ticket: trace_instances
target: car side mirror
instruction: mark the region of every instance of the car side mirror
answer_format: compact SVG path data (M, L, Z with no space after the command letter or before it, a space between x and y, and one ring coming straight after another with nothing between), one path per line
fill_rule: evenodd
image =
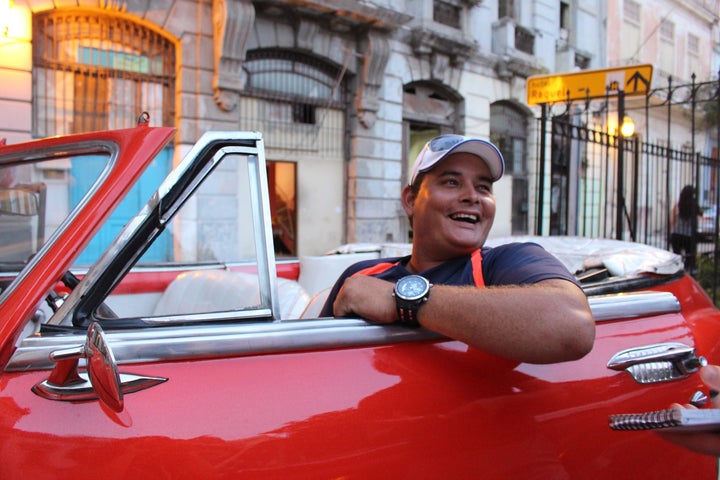
M124 394L135 392L165 382L168 378L143 376L119 373L113 353L107 342L102 328L96 321L89 326L84 345L73 348L56 350L50 354L50 358L57 363L48 379L33 386L31 391L44 398L63 401L84 401L98 399L109 408L116 412L122 411L124 407ZM86 358L87 372L78 372L79 358Z
M41 198L37 191L32 188L21 186L6 188L0 189L0 214L22 216L35 216L39 215L41 208L40 204Z
M123 410L124 403L117 366L112 350L108 347L103 330L97 322L93 322L89 327L84 350L87 361L87 371L92 385L100 400L114 411L119 412Z

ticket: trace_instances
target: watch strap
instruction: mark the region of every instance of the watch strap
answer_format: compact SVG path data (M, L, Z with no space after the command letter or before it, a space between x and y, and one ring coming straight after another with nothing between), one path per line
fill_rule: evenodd
M396 306L398 317L400 322L408 326L416 327L420 326L417 316L419 308L419 304L416 302L409 302L396 297Z

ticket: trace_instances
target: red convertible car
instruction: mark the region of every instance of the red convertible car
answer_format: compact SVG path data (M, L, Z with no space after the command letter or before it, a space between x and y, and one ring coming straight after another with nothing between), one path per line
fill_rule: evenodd
M422 329L370 324L358 318L317 318L323 292L347 263L403 246L345 245L336 254L294 259L275 258L263 140L256 132L207 132L160 184L150 187L147 173L173 137L173 129L141 126L124 130L73 135L0 146L0 478L348 478L598 479L717 478L716 459L684 451L647 431L620 432L608 428L609 415L662 409L674 402L703 404L703 387L696 372L703 359L720 363L720 313L674 254L637 244L580 238L534 238L575 271L589 298L598 327L594 349L581 360L549 365L517 364Z

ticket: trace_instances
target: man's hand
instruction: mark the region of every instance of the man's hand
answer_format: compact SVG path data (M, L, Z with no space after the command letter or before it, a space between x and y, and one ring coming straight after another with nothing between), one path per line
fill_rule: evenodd
M393 295L394 283L364 275L356 275L346 279L336 298L333 307L334 316L342 317L355 315L376 323L391 323L398 320L395 301Z
M688 449L696 452L714 456L720 456L720 433L714 432L682 432L657 430L656 433L666 440ZM700 371L700 377L703 382L710 390L710 396L712 404L712 408L720 408L720 397L717 392L720 391L720 367L715 365L710 365L703 367ZM671 407L676 409L687 408L697 408L691 405L683 405L676 404Z

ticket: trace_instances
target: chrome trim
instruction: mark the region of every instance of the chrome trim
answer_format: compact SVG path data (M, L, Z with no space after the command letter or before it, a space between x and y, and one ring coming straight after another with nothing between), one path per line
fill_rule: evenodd
M158 202L154 194L149 201L141 210L138 214L131 218L123 228L116 238L100 256L96 263L89 267L83 278L78 284L67 296L60 307L47 322L49 325L72 325L72 315L77 305L87 291L97 280L103 273L106 267L117 255L122 247L140 226L149 214L151 206Z
M681 305L675 295L669 292L662 292L648 291L644 292L623 293L589 297L589 304L596 322L656 315L668 313L677 313L681 311Z
M679 342L667 342L636 347L623 350L617 353L608 361L607 368L618 371L625 371L636 381L642 384L657 383L685 378L691 374L697 372L700 367L707 364L707 360L703 357L697 357L693 347Z
M425 329L411 329L398 325L375 325L359 319L325 319L278 321L271 322L258 320L257 315L261 314L267 318L271 312L267 309L250 312L229 312L225 315L219 313L147 319L163 325L174 320L197 321L198 325L172 326L116 331L106 331L105 334L119 364L186 359L250 355L283 352L292 352L328 348L345 348L444 338L438 334ZM82 333L70 335L36 335L25 338L20 344L6 367L7 372L53 367L48 355L53 351L82 344L84 337ZM638 294L621 294L604 296L599 303L596 299L589 299L594 313L603 321L617 316L603 311L614 298L621 306L627 302L636 306L651 301L675 299L674 295L653 292ZM212 325L203 322L220 318L219 314L228 320L244 318L254 322ZM619 353L620 359L627 362L624 367L641 361L633 358L630 349Z
M680 342L668 342L629 348L616 353L608 362L607 367L614 370L622 370L634 365L657 361L673 361L693 355L695 351L694 348Z
M239 131L227 132L216 132L206 132L191 148L177 167L170 172L158 189L158 193L163 197L169 192L171 187L175 184L193 162L208 145L221 140L234 139L256 141L262 139L262 133L254 131L237 132Z
M260 280L261 301L263 305L270 304L274 319L280 319L281 315L272 230L272 216L270 208L270 199L264 146L264 142L261 137L257 142L258 154L249 158L256 167L250 178L251 194L251 199L253 203L253 219L256 242L258 253L257 257ZM261 286L269 284L270 289L265 289ZM259 189L255 186L259 184ZM268 299L265 295L269 295Z
M99 398L97 393L91 382L87 372L78 372L78 381L61 385L54 385L47 380L41 381L30 389L39 396L50 400L63 401L84 401L95 400ZM167 381L167 378L161 377L154 377L123 373L119 373L119 377L120 387L123 395L134 393L149 388Z
M703 392L699 390L694 392L689 401L690 404L698 408L704 407L707 403L708 399L708 395Z
M333 348L345 348L413 341L440 339L440 335L425 329L410 328L398 325L374 325L359 319L329 319L324 319L225 325L211 325L153 328L128 331L105 331L106 338L119 364L253 355L282 352L293 352ZM6 367L5 371L21 371L52 368L55 364L50 359L50 354L56 350L81 345L85 340L85 332L71 335L29 336L21 342Z
M242 310L222 311L218 312L173 314L161 316L147 317L143 317L142 321L150 325L158 326L163 325L175 325L179 323L207 323L212 321L233 320L254 320L255 323L265 322L269 322L273 320L272 311L270 308L249 307Z

